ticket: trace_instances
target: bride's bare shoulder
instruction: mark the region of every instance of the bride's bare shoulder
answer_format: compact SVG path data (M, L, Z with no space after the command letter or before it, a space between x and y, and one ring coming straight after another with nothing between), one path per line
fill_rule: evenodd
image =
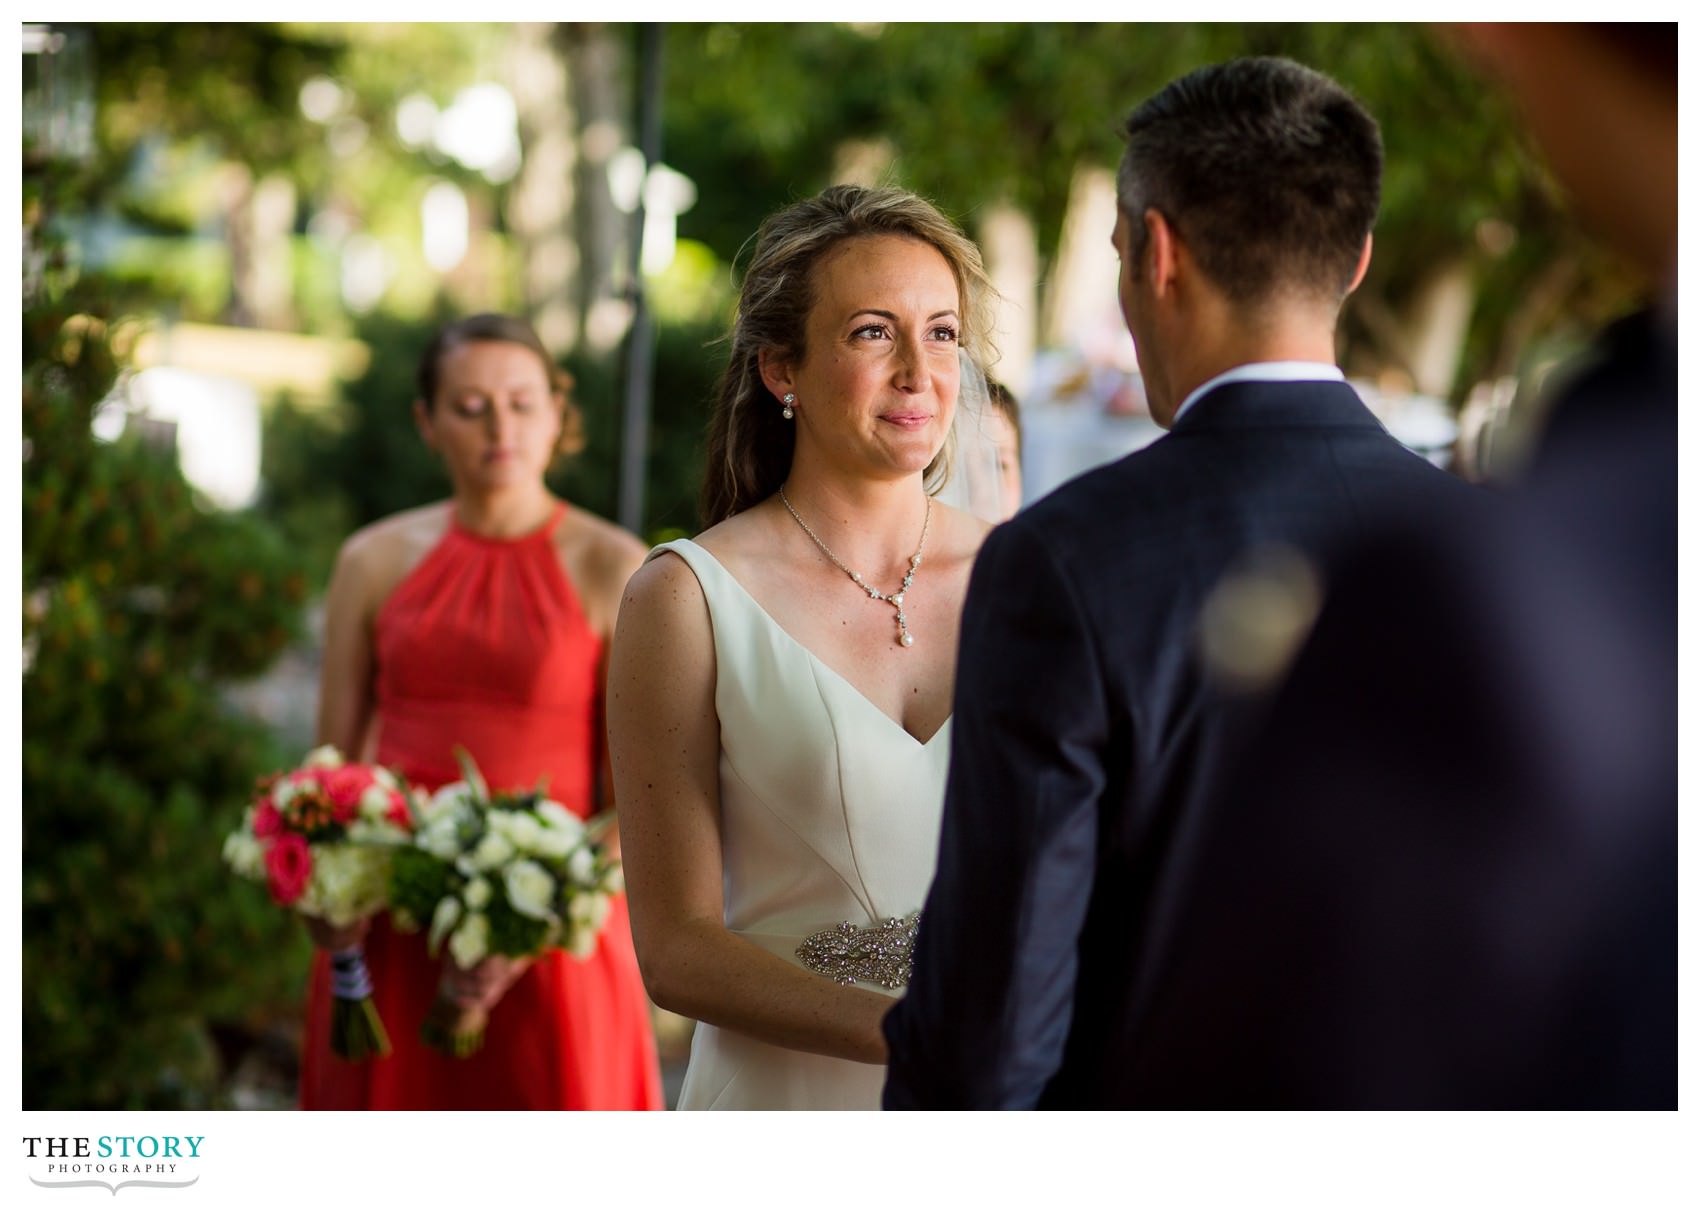
M638 598L649 607L680 609L695 615L706 608L706 602L701 585L688 561L677 552L667 551L652 556L632 578L627 587L627 599ZM695 537L692 542L735 578L739 578L772 547L772 534L767 520L761 516L763 508L759 506L723 520Z
M711 634L707 598L694 570L682 555L670 550L653 554L627 580L619 607L616 646L629 652L646 651L659 655L689 649Z

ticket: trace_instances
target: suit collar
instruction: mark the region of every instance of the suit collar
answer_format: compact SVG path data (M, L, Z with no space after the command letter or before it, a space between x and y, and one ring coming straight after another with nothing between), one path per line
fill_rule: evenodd
M1314 381L1272 382L1227 382L1198 397L1170 429L1173 435L1224 430L1302 427L1333 427L1385 429L1346 382Z
M1175 412L1176 419L1184 415L1195 401L1216 388L1231 382L1344 381L1344 373L1332 363L1290 360L1262 361L1239 364L1210 378L1189 392Z

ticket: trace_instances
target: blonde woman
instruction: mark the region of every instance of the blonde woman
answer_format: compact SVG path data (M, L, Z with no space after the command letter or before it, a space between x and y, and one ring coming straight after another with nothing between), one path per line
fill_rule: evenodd
M884 1077L882 1018L906 980L907 948L933 869L948 749L958 623L972 565L987 524L936 499L963 373L985 338L987 285L977 249L928 202L900 190L839 186L769 217L743 282L727 368L711 423L703 534L657 548L627 587L610 669L610 737L635 941L651 998L698 1021L680 1108L877 1108Z

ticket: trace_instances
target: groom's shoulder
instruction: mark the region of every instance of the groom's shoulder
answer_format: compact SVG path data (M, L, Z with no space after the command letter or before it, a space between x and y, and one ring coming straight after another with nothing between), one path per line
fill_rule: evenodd
M1025 507L990 533L985 547L1002 551L1009 558L1025 558L1041 550L1046 561L1066 576L1085 568L1100 569L1106 559L1130 558L1143 543L1132 520L1151 516L1163 508L1164 495L1159 486L1167 477L1153 473L1155 448L1159 442L1078 476Z
M1020 511L1015 518L1043 530L1118 529L1125 527L1127 512L1157 503L1165 496L1164 487L1174 464L1175 444L1164 436L1147 446L1072 478Z

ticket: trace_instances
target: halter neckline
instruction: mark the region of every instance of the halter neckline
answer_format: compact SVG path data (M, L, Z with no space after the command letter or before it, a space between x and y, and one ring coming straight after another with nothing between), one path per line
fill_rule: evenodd
M451 504L449 512L451 532L464 539L477 543L500 547L519 545L546 539L552 534L567 511L567 502L557 501L547 518L537 527L522 534L508 537L492 536L481 534L471 529L462 521L458 509Z

